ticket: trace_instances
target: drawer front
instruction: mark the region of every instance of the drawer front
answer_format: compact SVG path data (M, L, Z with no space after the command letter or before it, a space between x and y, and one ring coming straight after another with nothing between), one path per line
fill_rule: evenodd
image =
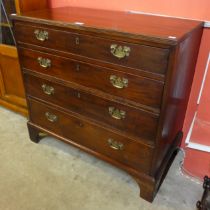
M169 51L168 49L165 49L148 46L110 40L97 37L74 33L67 32L48 28L43 28L19 24L15 24L16 35L17 41L37 45L43 47L71 53L106 62L128 67L140 69L146 71L152 72L160 74L165 74L167 67ZM45 33L47 38L43 38ZM40 35L35 34L36 32Z
M56 77L63 80L68 81L82 85L90 88L99 90L121 98L136 102L140 104L159 109L161 104L163 88L164 84L162 82L156 81L142 77L136 76L118 71L114 70L91 65L75 61L69 59L35 51L20 48L19 54L21 59L21 64L23 68L30 69L34 71ZM47 66L47 62L48 60L49 66L45 68L41 66L39 61L36 59L43 58L45 62L44 64Z
M148 173L150 167L152 154L152 149L149 147L136 142L130 139L116 134L112 132L102 128L94 125L88 122L62 112L33 100L29 100L30 114L30 118L31 122L40 126L52 132L65 138L67 138L80 145L82 145L92 150L104 155L117 161Z
M156 134L158 122L158 117L146 112L105 99L65 86L27 74L24 74L25 85L26 89L27 95L38 98L44 101L57 105L73 112L78 113L84 116L106 124L108 126L120 130L120 132L123 132L141 139L144 139L148 141L154 142Z

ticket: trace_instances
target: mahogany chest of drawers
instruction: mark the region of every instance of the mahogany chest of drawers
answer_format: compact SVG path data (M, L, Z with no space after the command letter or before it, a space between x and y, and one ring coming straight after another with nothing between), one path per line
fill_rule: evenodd
M182 128L192 82L202 31L202 22L136 14L129 12L115 12L90 9L74 8L66 8L46 9L13 16L13 21L26 93L29 111L29 118L28 127L31 140L37 143L41 138L43 132L84 150L127 171L139 184L141 197L147 200L152 201L163 180L180 144L182 136Z

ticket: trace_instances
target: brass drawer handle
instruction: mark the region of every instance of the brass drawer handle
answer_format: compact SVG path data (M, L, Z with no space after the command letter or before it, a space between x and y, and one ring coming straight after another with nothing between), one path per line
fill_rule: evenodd
M48 112L46 112L45 115L48 121L52 122L56 122L58 119L59 118L55 115Z
M39 64L39 65L44 68L48 68L51 67L51 60L49 59L44 58L40 57L39 56L37 60Z
M124 148L124 147L123 143L115 141L114 140L110 138L109 140L108 138L108 143L111 148L115 150L123 150Z
M45 84L44 84L40 87L42 87L43 91L46 95L53 95L55 91L53 87L51 86L49 86Z
M49 36L48 32L44 30L38 30L38 29L34 31L34 33L36 37L36 39L43 42L47 40L48 40Z
M110 81L113 86L119 89L121 89L128 86L128 79L124 78L118 77L115 75L111 75L110 77Z
M124 46L118 46L117 44L113 44L110 46L111 52L115 57L116 57L120 59L125 58L123 57L128 57L130 55L130 51L131 51L130 47Z
M112 118L120 120L125 118L126 114L126 112L122 110L117 109L114 107L109 107L109 113L112 117Z

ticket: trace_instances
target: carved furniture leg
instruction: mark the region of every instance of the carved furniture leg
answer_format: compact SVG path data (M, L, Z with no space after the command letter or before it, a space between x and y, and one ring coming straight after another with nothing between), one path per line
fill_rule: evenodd
M150 202L152 202L154 199L155 193L156 195L155 190L156 192L155 187L155 183L151 181L152 182L146 182L142 181L139 179L134 177L134 178L139 186L140 190L140 197Z
M144 179L132 176L135 179L139 186L140 190L140 197L150 202L152 202L162 183L162 182L167 174L168 171L174 159L177 154L178 150L178 145L179 147L182 136L182 132L180 132L177 136L175 140L174 139L174 143L172 146L163 162L163 163L159 169L157 174L153 177L148 178Z

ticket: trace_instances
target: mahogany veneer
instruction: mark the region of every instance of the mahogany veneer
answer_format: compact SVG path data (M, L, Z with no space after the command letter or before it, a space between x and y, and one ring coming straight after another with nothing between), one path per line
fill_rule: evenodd
M190 91L202 32L202 22L144 15L133 14L129 12L117 12L80 8L70 8L43 9L12 16L18 47L19 55L26 92L30 115L28 126L31 140L35 142L40 141L43 132L82 149L125 170L132 175L139 185L141 197L149 201L153 200L175 156L182 137L182 128Z

